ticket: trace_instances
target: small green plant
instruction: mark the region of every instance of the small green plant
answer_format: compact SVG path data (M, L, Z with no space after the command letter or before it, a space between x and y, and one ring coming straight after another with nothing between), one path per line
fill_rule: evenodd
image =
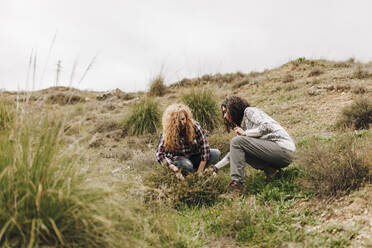
M166 94L167 90L167 88L164 83L164 78L160 75L159 75L151 81L150 86L149 93L148 91L149 96L162 96Z
M138 135L151 133L150 134L156 133L157 129L160 125L160 110L158 106L158 103L150 98L146 98L132 107L130 114L124 121L124 130L130 135Z
M372 122L372 102L369 98L361 98L354 100L352 104L343 108L341 114L338 119L336 123L336 127L340 128L344 128L363 129L368 129Z
M324 140L312 139L300 150L298 157L298 161L305 175L302 185L316 194L321 197L325 197L340 196L348 193L360 187L363 182L368 179L369 171L368 165L364 157L365 156L363 146L355 136L346 134Z
M214 177L207 173L206 173L201 177L196 173L190 173L186 176L184 182L177 179L174 172L164 166L159 166L154 169L152 173L147 174L144 179L144 185L147 186L147 191L146 195L148 200L160 200L172 207L179 208L183 206L208 206L213 204L217 201L220 194L226 191L229 178L222 174L222 173Z
M201 124L203 128L211 131L216 128L220 123L219 118L219 110L218 110L216 98L212 91L206 89L198 90L193 89L190 93L182 95L182 99L185 104L190 107L194 118Z
M306 63L307 59L304 57L299 57L296 61L299 63Z

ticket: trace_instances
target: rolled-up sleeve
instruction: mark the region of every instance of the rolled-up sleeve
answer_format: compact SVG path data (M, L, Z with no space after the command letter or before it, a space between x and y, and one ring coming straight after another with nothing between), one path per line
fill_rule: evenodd
M156 156L157 161L161 164L165 164L167 165L172 164L173 161L171 159L167 157L164 147L164 139L162 134L161 134L159 142L157 149Z
M210 156L210 147L206 138L204 131L201 127L201 126L197 124L195 125L196 137L197 141L199 145L199 150L201 155L201 159L202 161L206 161L209 160Z

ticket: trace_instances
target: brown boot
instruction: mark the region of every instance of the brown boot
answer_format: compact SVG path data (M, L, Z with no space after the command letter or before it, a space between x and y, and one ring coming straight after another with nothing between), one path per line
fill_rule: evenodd
M264 170L264 172L266 176L266 180L269 181L273 180L278 173L279 175L280 169L275 168L271 167L266 167Z
M240 194L243 193L244 187L243 183L234 181L232 180L229 185L228 189L228 193L236 193Z

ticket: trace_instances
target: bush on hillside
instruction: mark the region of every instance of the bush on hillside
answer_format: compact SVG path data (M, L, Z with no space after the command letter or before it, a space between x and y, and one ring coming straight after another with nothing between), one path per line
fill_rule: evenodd
M343 136L334 137L327 140L311 139L298 154L298 162L305 173L305 177L302 184L317 195L321 197L341 196L360 187L363 182L368 179L370 166L365 158L367 151L360 140L352 135L341 135Z
M194 119L200 123L202 127L210 131L216 128L220 124L219 117L220 114L216 99L212 91L205 89L197 90L193 89L190 93L182 95L182 101L188 106L189 106L192 112Z
M316 67L317 68L314 68L309 72L308 77L312 77L321 75L323 72L320 68Z
M229 178L221 173L214 177L210 174L206 172L201 178L197 173L189 173L183 182L176 178L175 173L165 166L157 166L152 173L145 175L143 183L147 188L146 197L148 201L159 200L172 207L177 208L184 206L209 206L213 204L217 201L220 194L226 192L226 186L227 188Z
M160 110L157 102L149 98L147 98L133 106L128 117L124 121L124 130L130 135L134 135L151 134L156 133L157 129L160 125Z
M282 78L282 82L284 83L288 83L294 81L295 79L293 75L289 73L288 73Z
M82 102L83 102L87 101L81 96L72 92L68 93L64 93L60 92L60 93L53 94L48 96L47 101L47 103L52 104L66 105L70 104L74 104Z
M166 94L167 90L167 88L164 83L164 79L162 76L158 76L152 80L150 84L150 88L148 93L149 95L150 96L162 96Z
M343 108L341 114L338 119L336 123L336 127L341 128L365 129L368 129L372 124L372 100L365 98L359 98L354 100L352 104Z

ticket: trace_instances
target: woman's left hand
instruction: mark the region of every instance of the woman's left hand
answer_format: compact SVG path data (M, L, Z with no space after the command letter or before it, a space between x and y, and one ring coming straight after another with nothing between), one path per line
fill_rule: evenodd
M235 126L234 131L237 135L244 136L246 135L245 131L241 128L240 127L236 127Z

